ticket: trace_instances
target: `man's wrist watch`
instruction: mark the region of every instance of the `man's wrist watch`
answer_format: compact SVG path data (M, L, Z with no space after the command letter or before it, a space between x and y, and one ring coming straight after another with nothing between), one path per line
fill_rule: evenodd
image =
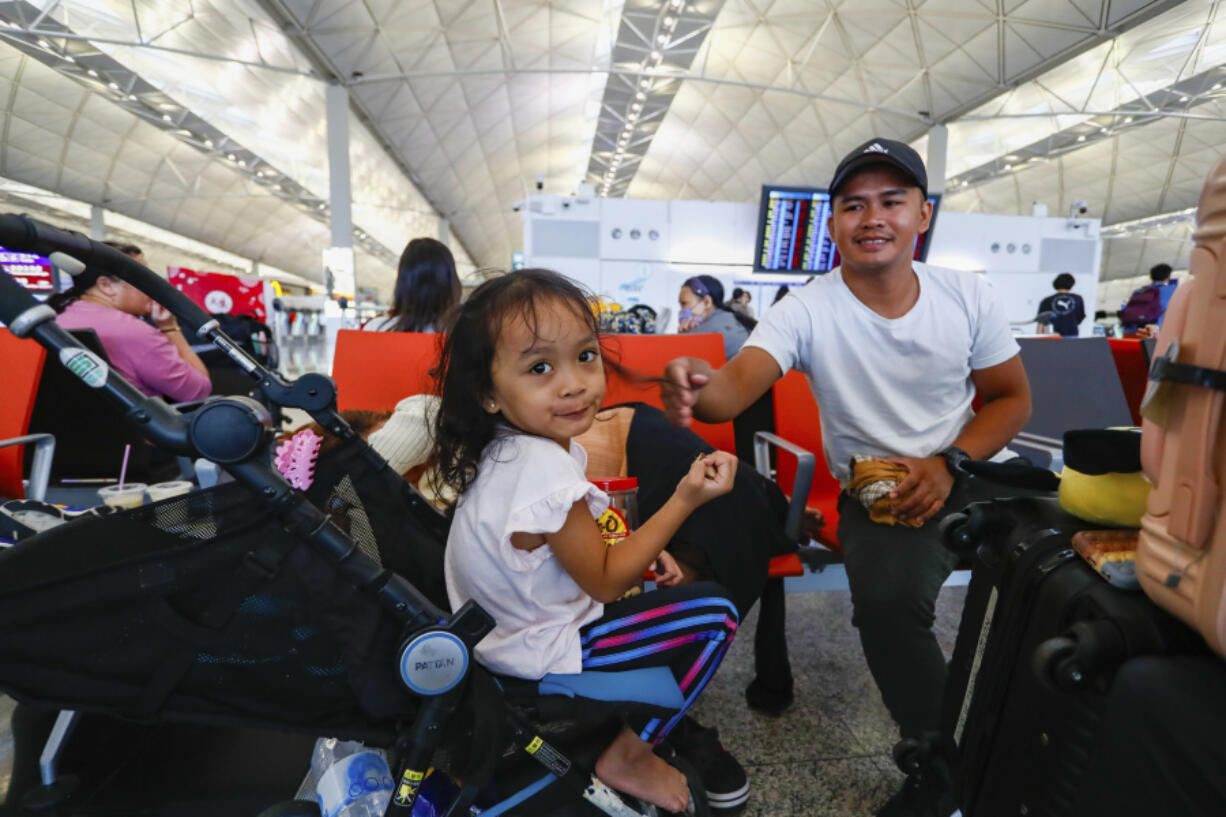
M970 455L965 451L955 446L951 446L938 453L944 459L950 474L956 478L965 473L962 468L963 464L971 459Z

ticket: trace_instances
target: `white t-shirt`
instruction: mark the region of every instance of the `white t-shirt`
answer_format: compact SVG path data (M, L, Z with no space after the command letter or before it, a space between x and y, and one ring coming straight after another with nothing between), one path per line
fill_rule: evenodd
M850 476L849 461L852 454L929 457L951 446L973 414L971 404L975 392L970 372L1004 363L1019 352L999 297L978 274L913 263L920 285L919 299L907 314L895 319L884 318L862 303L845 285L839 267L796 290L769 309L745 344L766 350L785 372L793 368L806 374L819 407L825 459L832 475L844 483Z
M476 655L491 671L526 679L538 679L549 673L579 673L582 668L580 628L603 615L603 606L583 591L559 563L547 543L529 552L511 546L511 533L554 533L561 529L574 503L584 499L595 520L608 506L609 498L585 478L586 451L575 441L568 452L549 439L510 431L498 436L483 453L476 480L460 497L449 533L445 557L445 576L448 596L454 610L472 598L494 617L497 626L476 646Z

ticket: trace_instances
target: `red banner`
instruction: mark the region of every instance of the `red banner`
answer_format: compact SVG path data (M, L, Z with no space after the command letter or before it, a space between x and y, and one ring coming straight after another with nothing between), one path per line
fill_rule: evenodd
M252 315L262 322L267 321L264 297L264 282L257 278L207 272L200 272L184 268L170 267L168 271L169 282L209 313L240 314Z

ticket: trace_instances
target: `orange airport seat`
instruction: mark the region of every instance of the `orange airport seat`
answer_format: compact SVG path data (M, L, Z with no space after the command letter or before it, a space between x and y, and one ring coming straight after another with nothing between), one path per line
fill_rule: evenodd
M694 333L682 335L610 335L602 337L602 343L610 361L627 369L627 378L610 369L605 401L606 405L636 401L662 408L658 383L653 380L634 382L633 377L656 378L661 376L667 363L675 358L685 356L701 358L718 368L726 362L722 336L716 333ZM692 426L693 431L715 448L729 452L736 452L734 431L732 422L712 424L695 421Z
M837 531L838 517L837 504L841 488L839 483L830 473L825 463L818 407L804 375L795 371L790 371L773 385L773 393L776 434L781 437L815 454L817 461L806 506L819 510L825 522L818 540L832 549L838 549ZM784 490L793 483L797 462L790 454L780 451L778 457L776 481Z
M4 398L0 400L0 441L26 436L45 357L45 349L35 341L19 339L7 329L0 329L0 359L3 363L4 379ZM22 480L24 445L0 447L0 498L25 498Z
M429 371L438 363L443 336L429 333L374 332L340 330L337 337L332 376L338 387L338 409L392 410L403 397L434 391ZM670 360L680 356L701 357L717 367L725 363L722 336L712 333L683 335L608 335L601 339L612 361L626 368L628 378L610 370L605 405L636 401L662 408L658 384L654 382L635 382L633 377L658 378ZM711 445L725 451L735 451L735 439L732 422L713 424L694 422L693 430Z
M429 371L438 363L443 335L431 333L367 332L356 330L340 330L337 336L332 373L338 389L338 406L339 410L360 409L390 412L403 397L434 391Z

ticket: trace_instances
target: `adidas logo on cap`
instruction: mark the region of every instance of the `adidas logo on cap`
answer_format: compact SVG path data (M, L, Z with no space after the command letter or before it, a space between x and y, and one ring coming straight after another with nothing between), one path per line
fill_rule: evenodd
M876 142L874 142L863 150L862 153L880 153L887 154L889 153L888 149Z

